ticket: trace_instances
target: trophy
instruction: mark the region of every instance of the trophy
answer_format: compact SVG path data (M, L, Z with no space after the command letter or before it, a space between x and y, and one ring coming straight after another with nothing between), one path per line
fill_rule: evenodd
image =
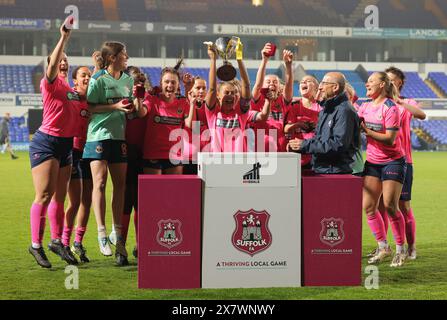
M220 80L225 81L229 81L233 80L236 76L236 70L231 64L228 60L232 58L232 57L236 51L236 47L240 41L239 37L232 36L234 37L221 37L216 40L215 45L210 42L205 42L205 44L210 45L214 45L218 54L223 60L223 65L217 69L217 76Z

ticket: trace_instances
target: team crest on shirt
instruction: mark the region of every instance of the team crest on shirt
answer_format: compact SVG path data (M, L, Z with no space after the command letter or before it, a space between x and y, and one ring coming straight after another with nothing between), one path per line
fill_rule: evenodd
M236 227L232 235L232 243L235 248L252 256L267 249L272 244L272 236L268 226L270 215L266 210L258 211L251 209L248 211L237 211L234 216Z
M126 143L122 143L121 146L122 155L125 156L127 155L127 145Z
M383 120L383 116L380 112L379 114L377 114L376 118L378 119L376 120L382 121Z
M323 243L333 247L343 242L344 240L344 232L343 227L344 223L343 219L339 218L335 218L331 217L332 218L324 218L320 221L322 228L320 234L320 239Z
M177 114L182 114L183 113L183 109L180 107L178 107Z
M81 109L80 114L81 117L83 118L87 118L89 117L89 113L87 109Z
M164 247L170 249L182 243L183 237L181 230L182 222L177 219L175 220L169 219L165 220L160 220L158 223L158 227L159 229L157 235L157 243Z
M96 152L96 153L100 154L103 152L103 148L102 145L97 145L95 150Z

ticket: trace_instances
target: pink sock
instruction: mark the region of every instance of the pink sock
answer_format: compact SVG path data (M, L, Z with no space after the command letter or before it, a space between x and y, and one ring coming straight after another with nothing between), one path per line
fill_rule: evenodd
M127 238L129 225L130 221L130 214L127 214L123 213L121 219L121 235L124 241L126 242Z
M32 242L36 244L42 244L45 229L46 219L46 215L47 207L39 204L33 203L30 212L30 220L31 230Z
M48 211L48 215L50 222L51 239L61 239L63 230L64 218L65 213L64 212L64 204L53 201L49 204Z
M86 227L77 227L76 229L75 242L80 243L82 243L83 239L84 236L86 231Z
M370 215L367 216L367 221L370 228L377 242L384 241L386 241L386 237L384 223L381 215L377 210L374 214Z
M405 241L405 221L403 216L401 212L397 211L395 215L396 216L389 216L392 230L395 241L397 245L402 246L404 245Z
M410 245L414 245L415 241L416 224L412 208L410 208L410 209L405 215L404 213L405 225L407 243Z
M382 217L384 224L385 232L385 236L387 235L389 227L389 220L388 215L386 211L387 210L382 210L384 211L379 211L379 212Z
M64 226L63 230L62 239L62 244L65 246L69 246L72 233L73 229L73 227L70 227Z

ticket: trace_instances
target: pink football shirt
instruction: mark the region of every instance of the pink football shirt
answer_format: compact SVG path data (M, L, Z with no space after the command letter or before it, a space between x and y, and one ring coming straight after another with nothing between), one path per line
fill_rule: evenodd
M144 103L148 110L145 134L143 153L144 159L154 160L165 159L181 160L183 147L182 138L182 130L184 127L184 119L189 110L189 102L184 98L177 98L171 103L166 102L157 96L147 96ZM175 135L175 139L170 140L170 133L177 129L179 129Z
M217 103L213 110L209 110L206 106L206 115L211 138L211 148L207 151L218 152L245 152L246 150L245 128L249 122L254 120L256 115L258 112L252 110L248 110L250 101L242 99L230 113L223 113L218 103ZM209 149L206 146L205 149Z
M77 92L71 88L63 76L57 76L51 84L45 76L41 81L40 88L42 94L43 106L43 122L38 130L49 135L60 137L69 137L82 136L84 128L82 124L86 121L88 105L86 99L81 99Z
M399 135L401 141L401 145L406 158L406 162L410 164L414 163L412 162L411 136L411 120L413 116L409 111L402 106L398 105L399 110L401 119L401 129ZM419 105L415 100L411 99L404 99L404 102L416 107Z
M255 136L255 151L262 152L285 152L286 150L287 141L284 132L285 119L290 108L290 104L286 104L283 94L272 104L270 114L267 121L255 122L248 126L254 130ZM258 101L251 101L251 110L257 111L261 111L265 102L265 98L262 94ZM258 150L258 132L264 132L264 150ZM276 141L274 138L273 133L276 129ZM270 146L276 146L271 151Z
M287 124L302 123L309 123L313 125L313 128L306 129L299 127L297 127L293 130L287 134L287 140L291 140L297 138L303 140L309 139L315 136L315 130L318 120L319 114L322 108L319 104L315 102L311 104L311 108L308 108L303 105L302 100L296 103L293 103L287 117L286 122ZM303 166L310 163L312 156L309 154L301 154L301 165Z
M400 117L399 110L394 101L387 99L383 104L375 106L371 101L364 102L360 107L358 113L359 117L363 117L365 119L365 123L368 128L376 132L384 134L388 130L393 130L398 131L400 128ZM396 160L404 156L401 146L401 142L398 136L396 138L394 144L391 146L386 145L367 136L367 161L376 164L380 164Z
M193 120L193 129L185 127L185 131L188 133L184 137L184 157L183 155L184 160L197 160L197 153L201 151L209 142L209 138L207 142L205 131L208 129L208 126L205 109L206 109L205 103L204 101L200 107L196 106L196 116ZM186 117L189 115L189 107L188 110Z

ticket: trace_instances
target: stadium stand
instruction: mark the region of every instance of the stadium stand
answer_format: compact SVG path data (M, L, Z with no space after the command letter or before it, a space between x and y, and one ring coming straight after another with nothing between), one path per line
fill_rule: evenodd
M31 93L35 93L33 82L33 72L35 68L34 66L14 65L0 65L0 93L20 93L24 94Z
M420 127L423 130L433 139L436 143L444 145L447 144L447 121L445 120L429 120L421 122Z
M415 98L435 98L433 99L439 98L427 85L420 77L417 72L405 72L406 78L406 83L401 93L404 96Z
M447 94L447 76L445 73L441 72L430 72L428 75L428 79L432 81L444 94Z

